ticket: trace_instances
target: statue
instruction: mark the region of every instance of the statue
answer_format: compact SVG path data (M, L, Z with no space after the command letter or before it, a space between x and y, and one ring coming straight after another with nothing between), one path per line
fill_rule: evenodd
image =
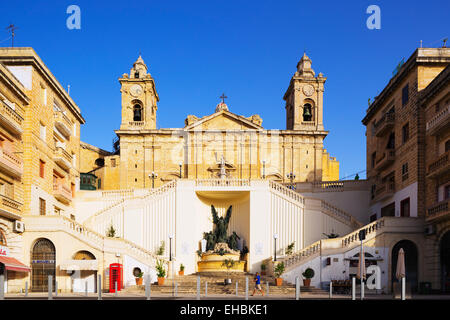
M216 210L212 204L211 206L211 210L213 218L213 222L215 225L215 231L216 241L220 243L223 242L227 242L227 238L226 233L227 235L228 224L231 217L232 210L232 206L229 207L226 214L225 218L223 217L218 217L217 211Z

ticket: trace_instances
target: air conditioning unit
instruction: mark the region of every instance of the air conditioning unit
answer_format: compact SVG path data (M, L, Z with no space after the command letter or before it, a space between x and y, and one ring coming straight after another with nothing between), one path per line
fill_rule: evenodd
M20 233L24 232L25 228L25 226L23 222L16 220L14 223L14 232L16 232Z
M435 229L434 225L426 225L425 228L425 235L431 235L435 234Z

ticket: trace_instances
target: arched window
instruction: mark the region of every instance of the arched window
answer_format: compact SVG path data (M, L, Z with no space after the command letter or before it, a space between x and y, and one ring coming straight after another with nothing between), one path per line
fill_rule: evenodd
M142 108L139 104L135 104L133 108L133 121L142 121Z
M139 71L136 71L135 74L135 78L139 78Z
M303 121L311 121L312 119L312 108L311 104L308 103L304 105L303 110Z
M0 228L0 245L3 246L7 246L6 238L2 230Z

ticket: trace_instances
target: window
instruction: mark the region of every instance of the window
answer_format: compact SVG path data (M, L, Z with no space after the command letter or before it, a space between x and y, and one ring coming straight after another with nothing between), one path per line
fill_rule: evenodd
M382 208L381 209L381 217L388 216L395 216L395 202L392 202L392 203Z
M42 215L46 215L46 201L44 199L40 198L39 199L39 214Z
M444 200L450 199L450 185L446 185L444 188Z
M408 163L406 163L402 165L402 181L404 181L408 179Z
M40 124L40 138L45 141L46 139L46 126L41 123Z
M402 142L405 143L409 138L409 123L406 123L402 128Z
M6 238L2 230L0 230L0 245L5 246L7 246Z
M133 108L133 121L142 121L142 107L140 105L136 104Z
M136 71L135 74L135 78L139 78L139 71Z
M308 103L309 104L305 104L303 108L303 121L311 121L312 119L312 108L310 104Z
M116 159L111 159L111 167L116 167Z
M44 173L45 166L45 162L43 160L39 160L39 176L42 178L44 178L44 175L45 171Z
M74 183L71 183L71 193L73 198L75 198L75 194L76 190L75 185Z
M57 215L61 215L61 209L55 206L54 207L54 214Z
M409 85L407 84L402 90L402 106L403 106L408 102L409 98Z
M403 200L402 200L400 204L401 217L409 217L410 215L410 199L408 198Z
M387 147L387 149L395 149L395 135L393 131L389 136Z
M374 168L375 168L376 160L376 152L373 152L371 158L371 167Z

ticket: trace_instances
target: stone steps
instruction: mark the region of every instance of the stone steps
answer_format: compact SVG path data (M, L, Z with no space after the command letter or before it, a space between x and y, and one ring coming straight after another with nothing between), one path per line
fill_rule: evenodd
M163 286L160 286L155 283L151 287L152 292L156 292L164 294L172 294L176 283L177 283L177 290L178 294L197 294L197 277L200 276L200 292L204 295L205 289L205 283L208 283L208 294L236 294L236 281L238 284L238 290L239 294L244 294L246 277L249 277L249 293L252 293L254 286L253 279L254 275L249 273L236 273L230 274L218 272L216 273L200 273L181 276L177 276L173 279L166 278ZM276 286L274 278L269 276L261 276L262 290L267 291L267 280L269 283L269 294L291 295L295 295L295 285L284 281L282 286ZM301 293L316 294L327 294L327 291L313 287L300 287ZM132 286L124 289L124 292L144 293L145 286ZM226 278L232 279L232 283L227 285L223 284Z

